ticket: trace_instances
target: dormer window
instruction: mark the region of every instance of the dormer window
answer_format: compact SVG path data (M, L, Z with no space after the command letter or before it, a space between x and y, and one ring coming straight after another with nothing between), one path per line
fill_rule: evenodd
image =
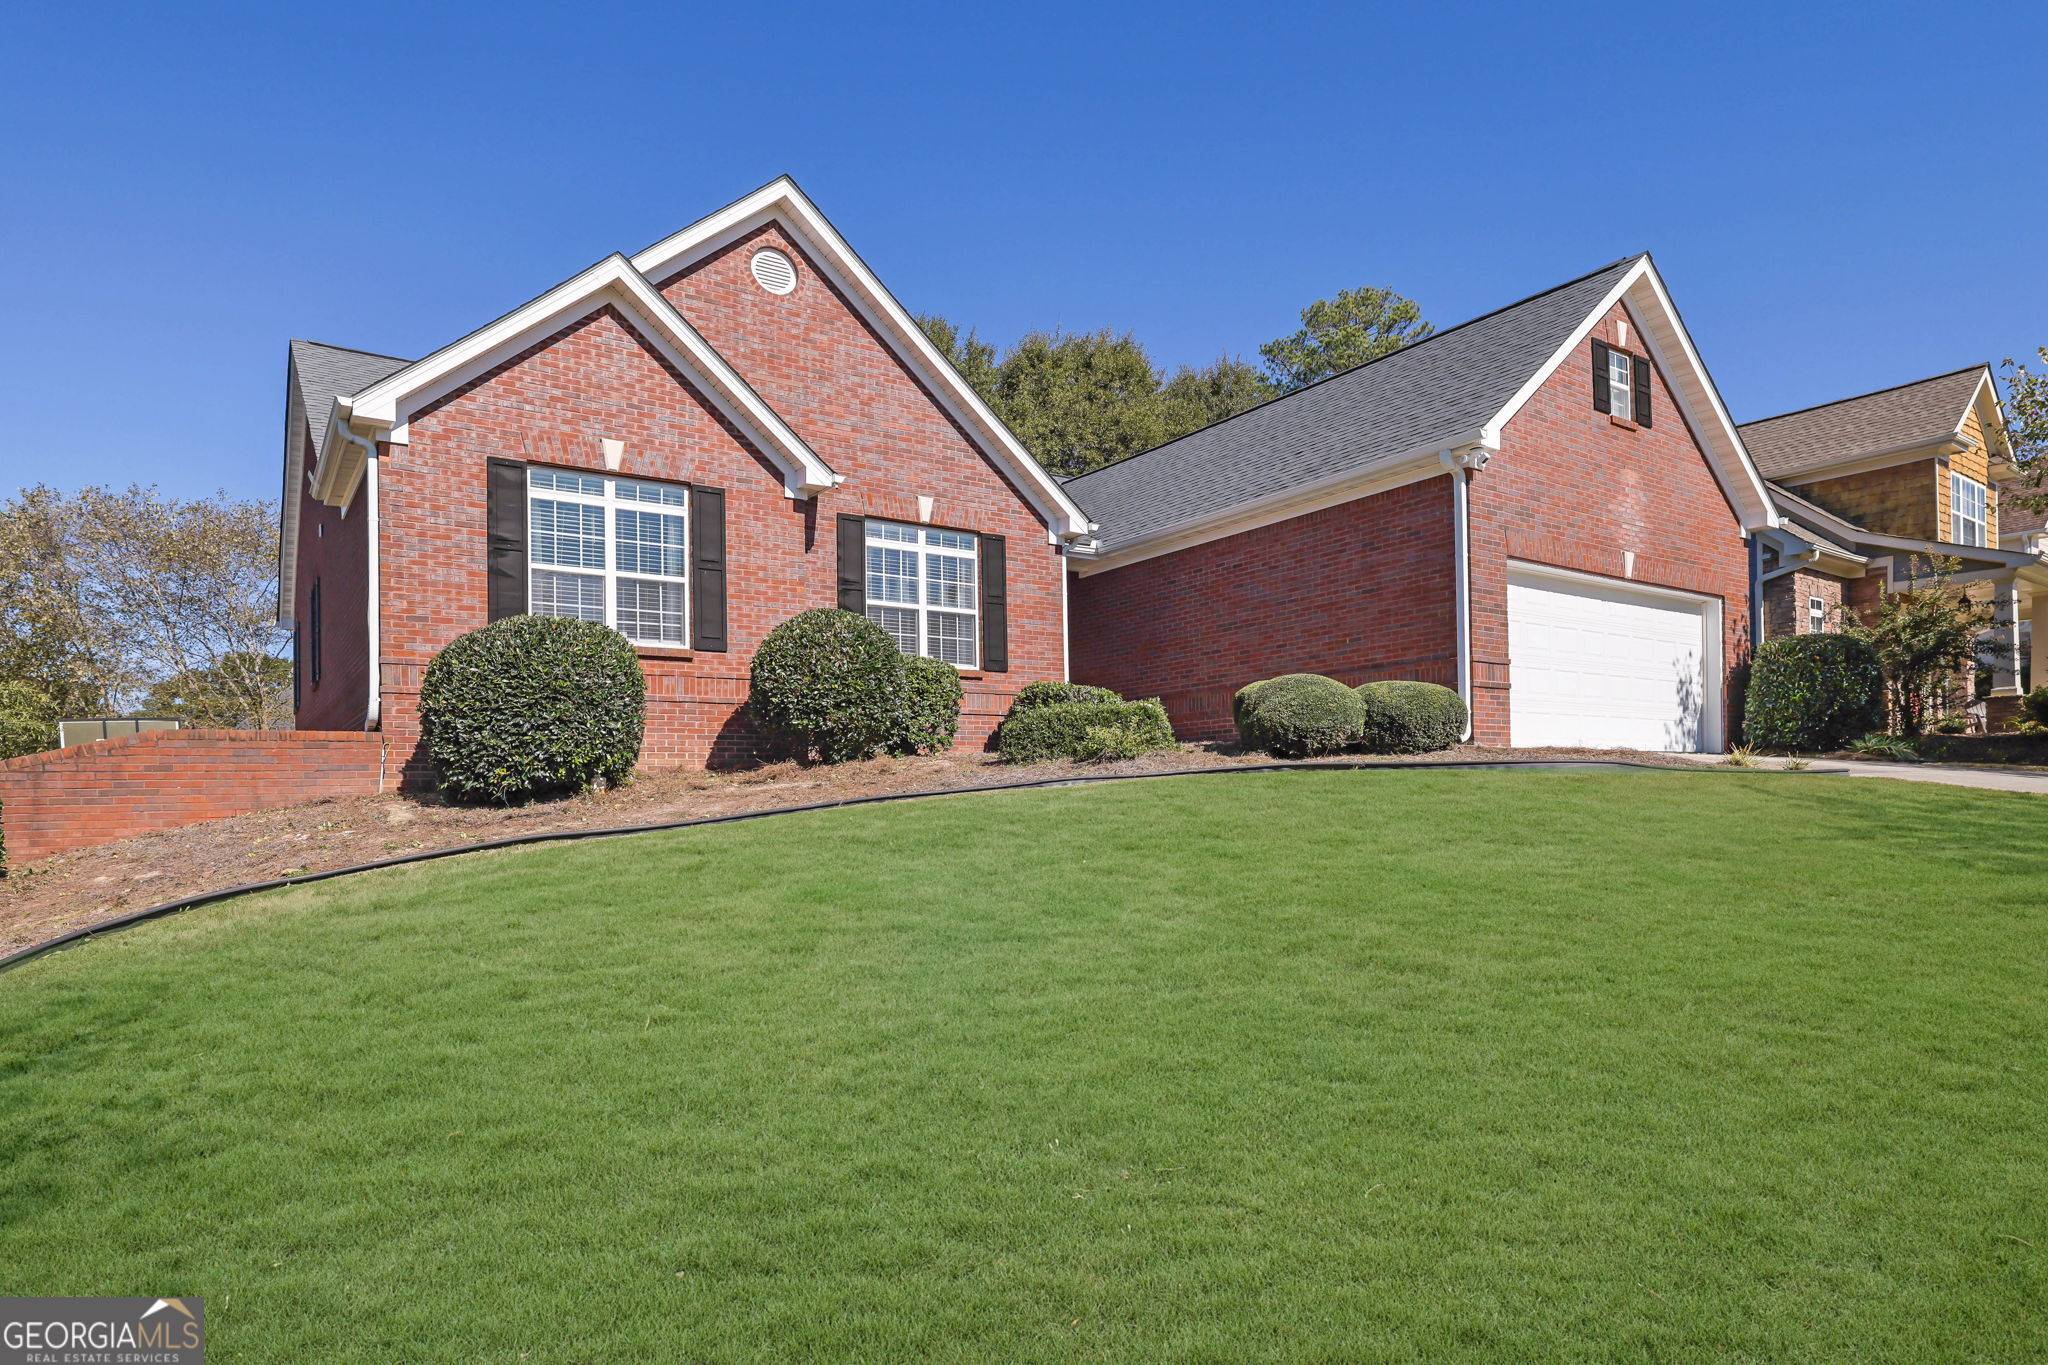
M1963 545L1982 547L1987 545L1987 486L1951 470L1950 540Z

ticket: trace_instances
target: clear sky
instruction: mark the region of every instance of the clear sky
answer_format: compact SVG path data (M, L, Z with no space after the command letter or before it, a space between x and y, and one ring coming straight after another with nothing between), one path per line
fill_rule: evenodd
M1687 18L1662 5L1268 7L856 6L812 13L797 5L400 6L15 6L0 48L0 496L21 484L155 481L175 492L276 495L287 338L303 337L413 357L435 349L615 249L630 252L784 172L794 175L909 309L943 312L1003 342L1029 327L1132 329L1166 366L1255 351L1312 299L1361 282L1395 286L1446 326L1640 249L1652 250L1732 411L1742 421L2048 344L2048 188L2039 124L2048 14L2041 6L1714 4Z

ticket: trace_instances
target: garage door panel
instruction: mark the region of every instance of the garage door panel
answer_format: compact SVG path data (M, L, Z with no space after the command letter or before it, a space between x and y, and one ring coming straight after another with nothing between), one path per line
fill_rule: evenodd
M1626 588L1526 573L1511 573L1509 581L1510 722L1513 742L1519 746L1626 747L1663 750L1698 750L1706 739L1706 604Z

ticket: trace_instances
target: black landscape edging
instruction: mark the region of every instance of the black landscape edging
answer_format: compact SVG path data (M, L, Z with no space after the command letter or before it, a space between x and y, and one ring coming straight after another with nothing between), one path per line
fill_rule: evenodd
M344 876L471 854L540 844L671 831L874 804L959 795L1181 777L1240 773L1452 769L1635 769L1666 772L1727 771L1717 765L1680 766L1615 759L1380 761L1321 760L1167 770L1155 772L1068 776L962 787L889 793L658 823L537 832L399 855L383 859L233 886L160 904L65 933L0 958L0 972L71 944L241 895L305 885Z

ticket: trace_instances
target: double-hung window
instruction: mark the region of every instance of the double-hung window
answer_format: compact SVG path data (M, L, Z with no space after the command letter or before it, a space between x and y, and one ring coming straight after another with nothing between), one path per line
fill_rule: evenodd
M1827 633L1827 610L1825 600L1817 596L1810 596L1808 600L1808 624L1809 632L1814 634Z
M1635 411L1632 388L1633 362L1630 353L1612 348L1608 353L1609 385L1610 397L1608 411L1613 415L1632 419Z
M1952 470L1950 480L1951 504L1951 540L1956 543L1973 546L1987 546L1987 486Z
M687 489L678 485L536 468L529 470L529 610L536 615L573 617L608 624L636 643L671 646L687 645Z
M870 519L866 523L866 616L887 631L904 654L928 656L966 669L978 666L978 539L972 534Z

